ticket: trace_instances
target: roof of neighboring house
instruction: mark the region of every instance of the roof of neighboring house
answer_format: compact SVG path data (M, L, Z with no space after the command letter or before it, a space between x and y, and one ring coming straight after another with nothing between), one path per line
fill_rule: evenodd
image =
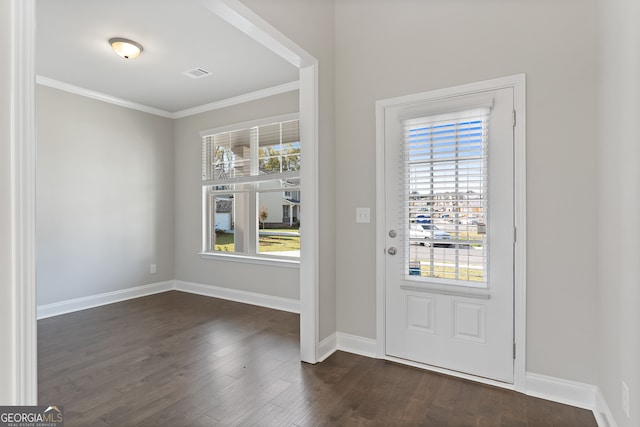
M283 197L284 200L289 203L294 205L298 205L300 204L300 200L299 199L289 198Z
M216 201L216 213L231 213L232 211L233 200L227 199L219 199L217 200Z

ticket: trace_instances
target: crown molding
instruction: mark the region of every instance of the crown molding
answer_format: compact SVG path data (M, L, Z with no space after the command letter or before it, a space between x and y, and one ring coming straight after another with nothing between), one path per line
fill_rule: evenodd
M90 90L43 76L37 74L36 79L37 84L53 88L85 97L112 104L166 118L177 119L248 102L288 92L299 90L300 86L299 81L294 81L264 89L244 94L207 104L186 109L172 113L164 110L138 103L99 92Z
M159 109L130 101L99 92L90 90L39 75L36 75L36 82L37 84L50 87L78 95L123 107L167 118L171 118L172 113Z
M298 80L276 86L225 99L211 103L183 110L171 114L171 118L176 119L187 117L205 112L232 106L288 92L299 90L300 85Z

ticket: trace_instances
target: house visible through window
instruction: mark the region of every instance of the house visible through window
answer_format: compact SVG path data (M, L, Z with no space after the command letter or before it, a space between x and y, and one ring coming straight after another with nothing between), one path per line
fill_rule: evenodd
M299 215L300 211L300 154L299 123L297 119L265 124L205 135L202 144L203 240L203 252L215 254L229 254L283 258L300 257Z

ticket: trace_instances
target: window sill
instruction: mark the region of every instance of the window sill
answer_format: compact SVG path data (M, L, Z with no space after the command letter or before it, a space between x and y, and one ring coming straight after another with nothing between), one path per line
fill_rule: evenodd
M221 261L225 261L263 265L274 266L278 267L299 269L300 265L300 259L292 259L261 256L254 256L238 254L219 254L208 252L198 253L202 259Z

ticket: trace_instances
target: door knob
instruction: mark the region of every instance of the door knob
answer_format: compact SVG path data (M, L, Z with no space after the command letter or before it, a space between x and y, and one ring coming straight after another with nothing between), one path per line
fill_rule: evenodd
M395 255L397 251L395 247L390 247L387 249L387 253L390 255Z

